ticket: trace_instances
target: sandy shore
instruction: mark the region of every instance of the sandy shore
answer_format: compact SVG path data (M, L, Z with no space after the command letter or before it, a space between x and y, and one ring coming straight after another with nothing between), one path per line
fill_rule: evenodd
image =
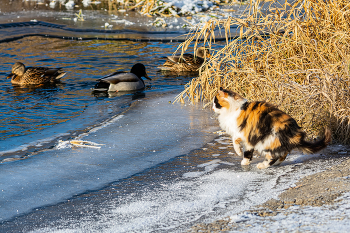
M202 223L194 225L188 232L250 232L279 232L283 231L290 232L296 232L308 230L311 232L325 232L348 232L350 212L348 207L350 206L350 157L350 147L343 147L339 152L332 146L323 151L324 156L339 158L340 164L333 166L325 171L310 175L296 181L294 185L288 188L283 192L278 195L278 198L272 198L260 205L254 206L239 214L234 216L228 216L210 223ZM295 223L302 228L299 229L290 229ZM289 226L282 226L288 222ZM275 169L273 167L268 169Z

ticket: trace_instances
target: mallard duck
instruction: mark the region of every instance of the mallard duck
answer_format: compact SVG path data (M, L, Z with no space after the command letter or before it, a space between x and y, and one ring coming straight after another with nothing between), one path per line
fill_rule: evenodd
M11 83L21 85L34 85L50 83L57 81L65 75L66 73L61 70L63 68L57 68L35 67L28 67L26 68L24 64L20 62L16 62L12 67L12 72L7 78L11 78Z
M196 71L200 68L203 63L205 58L210 56L208 50L204 48L206 47L198 47L196 51L196 57L192 54L187 54L172 56L167 56L166 61L162 66L158 67L158 68L162 70L177 71Z
M145 88L145 84L142 78L143 77L148 78L146 79L152 80L146 73L146 69L144 65L140 63L136 63L138 64L133 65L130 72L115 72L99 79L97 80L98 82L95 86L94 91L107 91L111 92L126 91L131 91L140 90Z

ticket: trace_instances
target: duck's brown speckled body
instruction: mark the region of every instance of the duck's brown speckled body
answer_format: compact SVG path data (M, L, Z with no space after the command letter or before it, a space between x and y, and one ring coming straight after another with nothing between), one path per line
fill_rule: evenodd
M180 72L185 71L191 71L189 72L197 71L202 65L205 59L205 57L209 57L210 55L208 51L203 47L199 47L196 51L196 57L192 54L187 54L172 56L168 56L165 63L161 66L157 68L163 70L176 71Z
M24 64L20 62L16 62L12 67L12 73L6 78L11 78L11 82L12 84L23 85L35 85L42 84L53 83L57 81L65 75L66 73L62 71L62 68L57 68L35 67L28 67L26 68Z

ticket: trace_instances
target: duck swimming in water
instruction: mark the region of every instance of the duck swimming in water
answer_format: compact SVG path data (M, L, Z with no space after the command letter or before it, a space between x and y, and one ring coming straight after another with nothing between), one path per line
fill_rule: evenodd
M192 54L187 54L172 56L167 56L166 61L162 66L158 67L159 69L164 70L181 72L182 71L191 71L189 72L197 71L202 65L205 59L205 58L210 56L209 51L204 47L198 47L196 51L196 57Z
M11 73L7 78L11 78L11 82L12 84L23 85L35 85L42 84L53 83L57 81L65 75L66 73L61 70L63 68L58 68L36 67L28 67L26 68L24 64L20 62L16 62L12 67L12 71Z
M153 80L146 74L146 69L144 65L140 63L136 63L132 68L130 72L115 72L99 79L97 80L98 82L95 86L94 91L107 91L111 92L126 91L131 91L140 90L145 88L145 84L142 78L143 77L148 78L146 79Z

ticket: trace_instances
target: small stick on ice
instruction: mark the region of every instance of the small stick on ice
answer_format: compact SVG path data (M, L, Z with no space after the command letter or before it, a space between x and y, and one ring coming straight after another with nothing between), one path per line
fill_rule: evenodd
M89 141L77 140L71 140L70 143L75 146L84 147L94 148L98 149L102 148L100 146L106 144L100 144Z

